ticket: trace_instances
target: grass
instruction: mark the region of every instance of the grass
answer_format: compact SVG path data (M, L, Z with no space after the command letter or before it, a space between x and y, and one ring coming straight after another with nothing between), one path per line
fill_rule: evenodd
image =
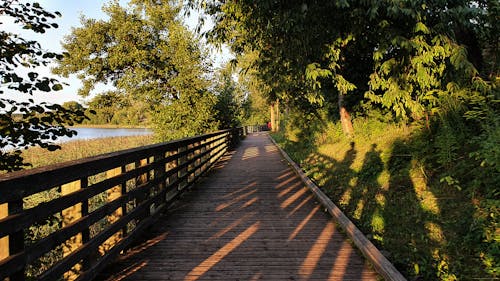
M415 128L385 124L365 119L359 119L354 122L356 136L351 139L344 138L339 124L329 124L326 128L312 132L303 131L307 126L287 126L284 133L275 134L274 138L323 190L365 234L371 241L375 243L401 272L410 280L469 280L477 278L492 280L497 277L487 272L481 254L481 239L470 229L477 225L478 209L474 199L464 192L459 192L455 186L444 183L418 159L418 140L412 132L417 132Z
M27 162L33 165L29 168L34 168L58 163L97 155L146 145L154 143L154 137L151 135L146 135L144 136L116 137L87 140L78 140L66 142L61 144L61 149L54 151L49 151L37 147L31 148L23 152L22 156Z

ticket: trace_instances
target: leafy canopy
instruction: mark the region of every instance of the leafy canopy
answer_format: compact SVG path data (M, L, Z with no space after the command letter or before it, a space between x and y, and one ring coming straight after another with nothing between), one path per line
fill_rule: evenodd
M183 26L178 17L180 7L173 1L164 0L158 1L134 0L129 2L128 7L121 7L117 1L110 2L103 9L110 19L104 20L96 20L83 17L81 21L82 27L76 28L64 40L63 47L66 52L55 69L56 73L64 75L75 74L83 81L83 87L78 91L81 96L88 96L97 84L101 83L111 85L117 88L114 92L128 100L140 101L147 106L146 110L151 113L156 134L159 140L168 140L206 132L217 128L217 123L213 116L213 107L216 101L214 96L206 90L209 84L205 74L208 70L205 53L187 28Z

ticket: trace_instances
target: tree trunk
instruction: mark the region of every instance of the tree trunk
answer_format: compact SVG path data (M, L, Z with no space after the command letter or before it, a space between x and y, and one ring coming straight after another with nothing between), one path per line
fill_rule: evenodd
M274 104L273 102L270 106L270 111L271 127L271 131L274 132L276 131L276 122L275 113Z
M276 118L276 131L277 133L280 129L280 109L279 105L280 105L278 98L276 101L276 108L275 106L276 112L275 114Z
M347 110L344 106L344 95L339 93L338 98L338 103L340 116L340 120L342 125L343 132L349 137L351 137L354 135L354 131L350 116L350 115Z

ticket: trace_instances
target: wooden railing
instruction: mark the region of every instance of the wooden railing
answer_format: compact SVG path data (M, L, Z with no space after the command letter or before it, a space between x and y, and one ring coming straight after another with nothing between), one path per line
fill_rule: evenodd
M263 125L248 125L243 127L245 133L253 133L258 132L269 131L269 129L267 125L265 124Z
M236 145L245 130L238 128L180 140L112 153L34 169L6 174L0 176L0 280L23 280L27 279L48 280L91 280L114 258L129 246L132 241L139 236L142 230L152 224L161 212L206 171L231 146Z

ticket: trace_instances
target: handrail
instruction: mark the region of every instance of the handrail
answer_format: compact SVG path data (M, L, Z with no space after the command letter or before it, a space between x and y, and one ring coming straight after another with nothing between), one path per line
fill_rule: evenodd
M28 277L40 280L54 280L63 278L67 280L91 280L114 258L139 236L142 230L152 224L155 218L204 173L232 146L236 145L246 130L237 128L169 142L125 150L53 165L0 175L0 280L24 280ZM36 229L55 221L51 229L36 241L25 240L25 233L31 228ZM52 195L48 201L39 203L34 206L27 206L27 202L34 196L48 195ZM40 259L51 257L49 261L40 266ZM27 272L35 267L36 274Z

